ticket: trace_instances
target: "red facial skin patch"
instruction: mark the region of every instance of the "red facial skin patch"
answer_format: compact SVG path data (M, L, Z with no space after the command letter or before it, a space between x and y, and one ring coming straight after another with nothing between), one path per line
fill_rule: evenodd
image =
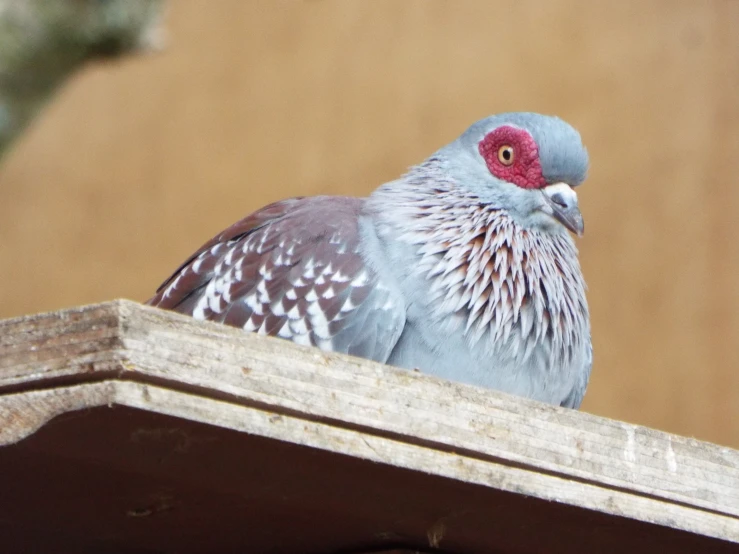
M542 170L539 159L538 148L532 136L524 130L509 126L501 126L486 135L480 142L478 147L481 155L485 161L491 174L500 179L514 184L525 189L534 189L544 187L547 183L542 174ZM499 159L498 155L499 149L504 146L509 146L513 148L514 157L512 165L505 165Z

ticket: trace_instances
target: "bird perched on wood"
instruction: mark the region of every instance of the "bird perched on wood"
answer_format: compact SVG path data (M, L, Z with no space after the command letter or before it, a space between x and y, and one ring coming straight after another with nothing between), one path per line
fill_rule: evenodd
M332 351L341 352L565 406L579 407L586 389L592 361L589 317L583 278L570 232L583 233L583 222L574 188L585 180L589 159L577 131L559 118L530 113L508 113L485 118L397 180L382 185L366 198L324 196L295 198L277 202L251 214L206 243L163 284L149 303L155 306Z

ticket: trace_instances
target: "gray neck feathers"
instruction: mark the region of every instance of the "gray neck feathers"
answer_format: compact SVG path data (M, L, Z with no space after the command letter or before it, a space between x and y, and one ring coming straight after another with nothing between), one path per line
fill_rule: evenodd
M578 262L576 248L569 234L553 234L540 230L523 228L510 217L504 209L488 205L449 177L439 159L432 157L401 178L378 189L367 201L366 211L374 221L375 228L394 272L411 301L424 306L429 322L445 333L462 333L469 348L482 348L486 354L504 356L524 362L541 346L552 358L548 361L567 363L589 335L588 310L585 295L585 285Z

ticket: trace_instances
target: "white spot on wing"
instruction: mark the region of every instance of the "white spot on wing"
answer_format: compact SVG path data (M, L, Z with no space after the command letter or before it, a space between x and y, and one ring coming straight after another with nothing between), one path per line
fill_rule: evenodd
M321 309L317 302L313 302L308 307L308 314L314 333L318 338L327 340L331 338L328 325L329 323L324 313Z
M277 333L277 336L282 338L286 338L287 339L292 337L292 332L290 328L289 323L290 322L286 321L285 322L282 326Z
M233 258L235 250L234 248L230 248L226 254L225 259L225 263L230 266L233 262Z
M312 289L306 294L305 298L307 301L312 303L317 301L318 297L314 289Z
M197 320L205 320L205 308L208 302L207 297L201 297L194 309L191 316Z
M257 286L257 291L259 294L259 302L266 304L271 302L270 297L266 289L266 281L260 280Z
M275 303L271 305L271 310L274 315L279 316L281 317L286 315L285 313L283 301L282 300L280 301Z
M267 270L265 266L263 265L261 266L260 266L258 271L260 276L261 276L266 280L270 280L272 277L272 272Z
M301 317L297 304L291 308L287 314L287 317L292 320L299 320L302 318Z
M341 271L337 271L334 275L332 275L330 280L333 282L341 283L346 282L350 280L350 278L348 275L344 275Z
M305 319L302 318L290 320L290 327L292 331L295 335L306 335L308 332L307 325Z
M357 287L361 287L366 285L369 281L368 274L366 271L362 271L351 281L351 286Z
M259 305L257 301L256 295L255 293L251 293L243 298L243 300L248 307L252 311L256 310Z
M317 345L321 350L328 351L333 351L333 342L330 338L325 340L319 340Z

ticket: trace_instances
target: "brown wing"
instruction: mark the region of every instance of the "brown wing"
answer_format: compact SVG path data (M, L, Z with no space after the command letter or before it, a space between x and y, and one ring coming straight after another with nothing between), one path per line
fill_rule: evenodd
M311 197L290 199L272 204L243 219L208 242L181 266L159 289L149 304L191 315L195 318L221 322L251 331L284 338L296 342L385 362L405 325L405 307L401 297L366 264L362 256L358 225L362 200L348 197Z

